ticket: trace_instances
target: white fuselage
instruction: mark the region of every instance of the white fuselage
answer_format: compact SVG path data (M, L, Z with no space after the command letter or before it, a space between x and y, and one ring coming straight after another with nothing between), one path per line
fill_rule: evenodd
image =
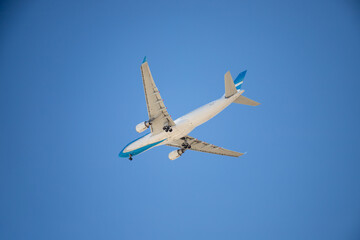
M220 98L207 104L202 106L187 114L179 118L174 121L176 125L172 127L173 132L167 132L163 131L159 133L154 134L150 133L126 146L123 150L123 153L131 152L157 142L163 141L155 146L167 144L171 142L187 135L193 130L197 127L206 122L218 114L222 111L227 107L245 91L241 90L235 94L227 99L224 95ZM146 150L150 149L151 147L147 149Z

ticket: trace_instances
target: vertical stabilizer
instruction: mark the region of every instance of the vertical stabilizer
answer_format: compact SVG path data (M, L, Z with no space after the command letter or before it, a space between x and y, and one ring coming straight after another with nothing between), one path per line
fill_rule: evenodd
M236 88L233 80L231 75L229 71L225 74L224 78L225 82L225 96L226 98L230 97L236 93L237 93L237 89Z

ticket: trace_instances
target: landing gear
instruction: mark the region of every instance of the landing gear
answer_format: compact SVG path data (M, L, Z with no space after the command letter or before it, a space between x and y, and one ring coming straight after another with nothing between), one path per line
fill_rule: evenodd
M163 129L165 132L172 132L172 130L171 126L164 126Z
M185 137L184 137L180 139L184 140L184 144L183 142L182 144L183 149L191 149L191 145L187 142Z
M191 145L186 142L182 144L182 147L185 149L190 149L191 147Z
M131 154L129 154L129 160L132 161L133 159Z

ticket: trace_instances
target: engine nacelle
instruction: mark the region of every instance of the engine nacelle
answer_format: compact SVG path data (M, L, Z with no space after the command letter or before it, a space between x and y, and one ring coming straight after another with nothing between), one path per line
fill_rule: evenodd
M175 150L171 152L170 152L168 156L170 160L174 160L181 156L184 152L184 150L180 149L176 150Z
M151 125L149 121L145 121L143 122L142 122L136 125L136 130L139 134L140 133L146 130Z

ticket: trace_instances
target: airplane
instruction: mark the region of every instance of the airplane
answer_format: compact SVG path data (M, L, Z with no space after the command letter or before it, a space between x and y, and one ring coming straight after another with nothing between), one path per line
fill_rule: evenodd
M165 145L179 148L171 152L168 156L170 160L174 160L181 156L187 150L191 150L221 155L236 157L243 155L242 153L225 149L202 141L188 135L192 131L197 127L211 119L222 111L232 103L242 104L252 106L256 106L261 104L242 95L245 92L242 90L243 80L246 74L246 70L240 73L234 81L229 71L224 75L225 83L225 94L218 99L207 104L173 121L167 110L161 97L159 91L154 82L146 57L145 57L141 65L141 70L144 89L149 119L136 125L135 130L140 133L150 128L150 133L140 137L131 142L124 147L119 154L119 157L127 158L131 161L134 156L144 152L156 146Z

